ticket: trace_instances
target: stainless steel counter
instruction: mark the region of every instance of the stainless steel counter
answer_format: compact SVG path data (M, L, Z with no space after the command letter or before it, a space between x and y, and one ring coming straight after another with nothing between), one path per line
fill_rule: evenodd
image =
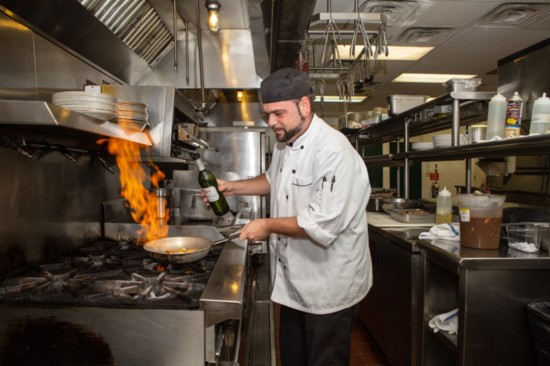
M374 281L372 289L362 303L359 312L359 317L365 324L388 359L392 366L415 366L419 364L419 344L421 325L421 310L418 305L418 299L420 283L421 265L420 249L417 244L418 235L428 229L406 224L402 227L383 224L389 220L395 221L386 215L388 220L381 213L375 216L378 220L369 220L369 244L372 256ZM382 221L382 226L376 224ZM369 213L369 218L374 217Z
M527 318L527 304L542 301L550 301L550 257L546 251L534 254L521 252L508 248L504 241L498 249L492 250L472 249L463 247L457 242L441 240L418 240L422 261L422 284L419 301L423 310L422 321L422 365L498 365L527 365L536 364L536 352ZM458 334L449 334L443 331L434 333L428 325L429 320L436 315L446 312L458 308Z
M419 240L418 235L429 227L377 225L379 221L369 221L370 245L373 257L374 281L373 288L363 303L359 314L392 365L447 365L534 364L536 355L526 315L526 304L539 301L550 301L550 254L544 251L534 254L521 252L507 247L504 239L499 249L485 250L461 247L459 242L442 240ZM455 309L459 310L459 334L448 335L444 332L433 333L427 323L433 316Z
M499 248L490 250L482 249L474 249L461 246L459 242L448 241L444 240L418 240L416 245L430 252L432 257L443 263L446 263L448 267L454 269L457 273L459 267L466 269L468 268L485 269L510 269L527 270L550 269L550 254L544 250L537 253L526 253L508 247L504 239Z

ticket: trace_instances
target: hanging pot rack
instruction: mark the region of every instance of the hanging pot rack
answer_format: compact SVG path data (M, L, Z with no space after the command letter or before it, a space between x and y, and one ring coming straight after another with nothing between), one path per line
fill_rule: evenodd
M310 19L310 23L300 50L299 60L300 68L308 72L320 97L322 108L325 86L326 82L335 82L342 101L350 102L354 91L354 85L358 80L362 81L372 77L373 63L378 60L378 56L382 54L387 56L389 52L386 33L387 19L385 14L361 12L358 4L358 0L354 0L354 12L332 12L332 0L327 0L327 12L314 14ZM337 48L341 45L350 45L350 57L344 59ZM356 56L355 46L363 46ZM332 55L327 59L328 54Z

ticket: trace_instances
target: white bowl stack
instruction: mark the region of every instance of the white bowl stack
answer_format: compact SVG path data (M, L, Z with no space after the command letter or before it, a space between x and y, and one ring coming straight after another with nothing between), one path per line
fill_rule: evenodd
M414 142L412 143L411 144L411 149L415 151L420 151L429 150L434 148L434 143L432 142Z

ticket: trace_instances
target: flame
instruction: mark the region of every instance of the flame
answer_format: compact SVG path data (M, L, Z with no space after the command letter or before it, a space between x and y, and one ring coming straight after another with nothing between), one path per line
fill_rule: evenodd
M126 204L130 209L131 215L135 222L141 224L141 229L136 233L139 235L138 242L149 241L160 238L167 237L168 233L168 226L166 221L169 216L169 210L164 202L164 207L159 208L156 192L146 189L144 183L149 180L151 187L159 188L159 183L166 175L155 165L151 162L146 163L152 170L152 174L148 176L142 164L140 150L148 148L131 141L115 138L104 139L98 140L98 144L107 144L107 148L109 153L115 156L117 165L120 172L121 196L127 200ZM126 125L120 120L119 125L126 130ZM159 220L160 215L163 219Z

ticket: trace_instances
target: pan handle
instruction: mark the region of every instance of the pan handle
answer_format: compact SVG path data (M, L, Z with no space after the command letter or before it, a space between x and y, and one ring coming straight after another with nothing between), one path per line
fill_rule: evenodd
M224 243L231 240L239 237L241 232L240 229L239 231L229 234L226 238L218 240L213 242L212 245L216 245Z

